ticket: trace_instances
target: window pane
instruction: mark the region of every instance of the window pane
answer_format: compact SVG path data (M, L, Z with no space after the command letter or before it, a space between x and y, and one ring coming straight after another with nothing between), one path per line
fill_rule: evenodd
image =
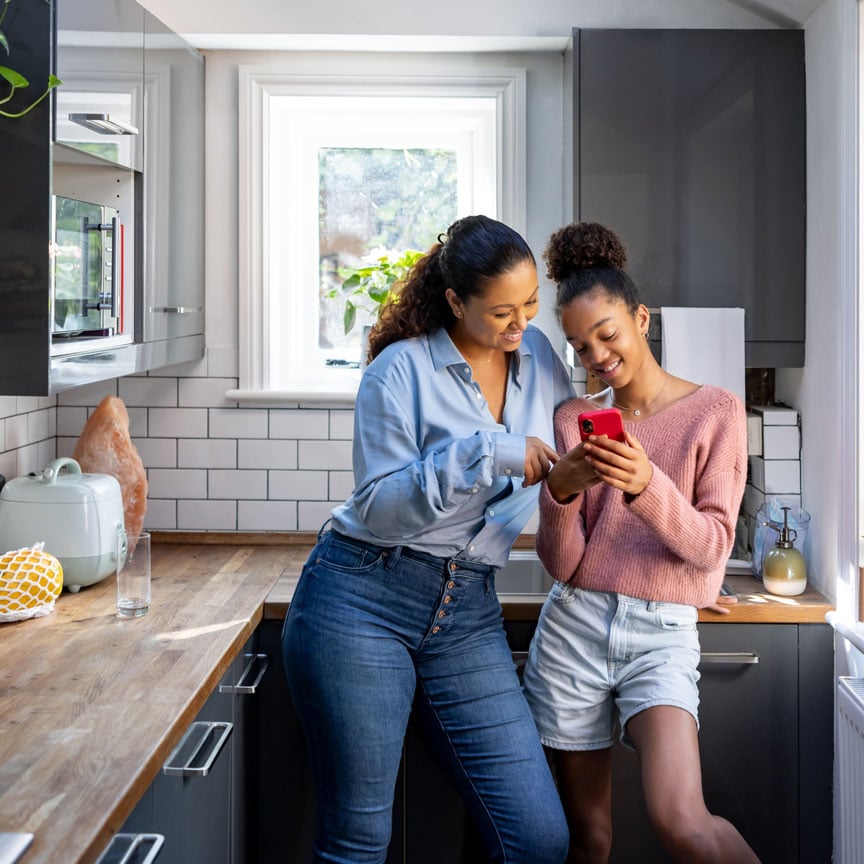
M457 217L457 154L455 150L436 149L320 148L319 155L319 348L332 359L358 360L360 356L362 325L374 321L372 306L365 310L357 303L357 321L348 334L344 334L345 297L328 297L342 283L341 268L355 267L384 255L398 256L406 249L426 250Z

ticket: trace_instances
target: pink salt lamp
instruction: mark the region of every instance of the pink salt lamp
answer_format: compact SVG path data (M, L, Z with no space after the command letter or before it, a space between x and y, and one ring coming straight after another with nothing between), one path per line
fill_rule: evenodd
M87 420L74 450L73 457L79 464L83 472L113 475L118 480L121 490L124 509L124 519L130 553L134 548L143 526L147 503L148 484L142 460L130 437L128 414L123 401L119 398L107 394Z

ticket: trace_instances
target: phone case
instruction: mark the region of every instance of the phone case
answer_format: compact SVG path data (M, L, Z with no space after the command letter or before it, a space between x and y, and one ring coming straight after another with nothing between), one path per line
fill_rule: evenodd
M614 408L584 412L579 415L579 427L580 437L583 441L592 435L605 435L614 440L625 442L622 416L619 410Z

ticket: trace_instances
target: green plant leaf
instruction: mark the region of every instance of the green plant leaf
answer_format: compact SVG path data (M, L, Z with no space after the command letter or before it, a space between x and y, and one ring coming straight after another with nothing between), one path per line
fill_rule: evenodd
M355 305L350 301L347 300L343 318L343 322L344 332L347 334L354 326L356 319L357 310Z
M9 53L9 45L8 40L4 33L0 30L0 44L5 50L7 57Z
M29 81L19 73L12 69L4 66L0 66L0 76L10 84L14 88L20 88L29 86Z

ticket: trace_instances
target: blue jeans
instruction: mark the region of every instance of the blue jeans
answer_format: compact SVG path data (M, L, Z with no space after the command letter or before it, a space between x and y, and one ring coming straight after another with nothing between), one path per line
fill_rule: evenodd
M439 760L461 794L493 861L513 864L562 864L567 854L568 832L561 804L503 632L501 610L494 588L494 568L460 560L435 558L403 547L384 549L330 533L324 534L306 562L283 629L283 653L290 691L306 737L318 808L319 828L315 846L315 862L384 862L390 838L394 791L408 719L415 699L437 739Z

